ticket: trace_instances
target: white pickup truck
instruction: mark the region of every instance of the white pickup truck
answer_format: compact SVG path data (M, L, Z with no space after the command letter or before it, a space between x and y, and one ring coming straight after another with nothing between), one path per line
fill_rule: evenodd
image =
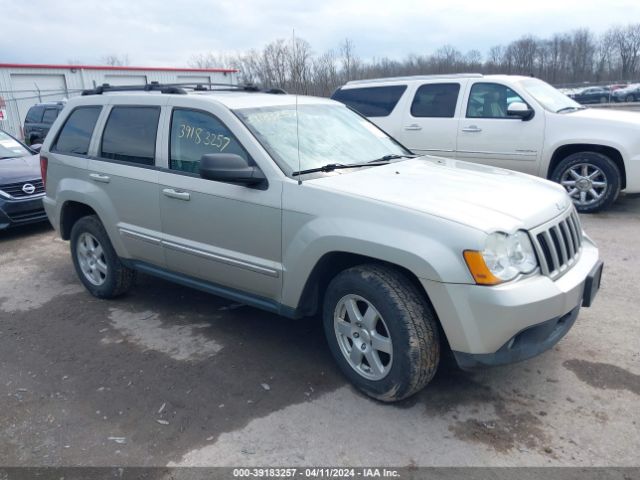
M338 89L332 98L346 104L371 120L415 153L448 157L510 169L553 180L564 186L580 212L594 212L610 206L616 199L621 190L631 193L640 192L640 113L586 108L537 78L503 75L458 74L442 76L415 76L353 81Z

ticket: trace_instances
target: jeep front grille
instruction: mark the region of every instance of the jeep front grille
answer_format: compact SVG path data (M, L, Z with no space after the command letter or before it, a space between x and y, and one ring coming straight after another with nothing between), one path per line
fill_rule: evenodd
M563 216L531 231L535 250L538 257L542 274L554 279L562 275L576 263L580 255L582 244L582 230L579 218L575 208L571 207Z

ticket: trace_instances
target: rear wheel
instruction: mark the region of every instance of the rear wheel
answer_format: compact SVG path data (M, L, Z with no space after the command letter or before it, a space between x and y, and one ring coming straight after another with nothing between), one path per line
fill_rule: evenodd
M600 99L600 103L607 103L608 99L606 96L602 96Z
M114 298L127 292L133 284L135 279L135 271L123 265L116 253L101 222L95 214L79 219L72 227L70 238L71 253L75 269L78 276L83 284L91 294L99 298Z
M440 356L440 347L436 316L423 294L404 275L392 268L373 264L354 267L342 272L330 282L325 295L323 309L323 323L330 350L343 373L355 386L369 396L385 402L397 401L410 396L422 389L431 379L437 370Z
M42 139L38 137L32 137L30 140L29 144L32 145L40 144L42 143Z
M634 102L635 100L634 95L632 94L630 94L626 96L625 99L626 102Z
M563 185L580 213L592 213L607 208L613 204L619 195L621 183L621 177L618 167L608 156L595 152L578 152L568 156L559 163L552 173L551 180Z

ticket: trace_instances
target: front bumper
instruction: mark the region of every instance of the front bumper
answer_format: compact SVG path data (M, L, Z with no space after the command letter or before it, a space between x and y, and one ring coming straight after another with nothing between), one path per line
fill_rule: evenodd
M583 303L588 306L599 283L599 268L598 250L588 238L584 237L582 252L579 261L567 272L555 281L545 276L539 275L492 287L464 284L451 284L422 280L424 286L438 315L450 346L460 366L464 368L481 365L495 365L523 360L536 355L550 348L566 334L573 324ZM598 275L597 283L586 281Z
M20 199L7 199L0 197L0 230L15 226L24 225L37 222L46 221L47 217L44 209L42 200L43 196Z

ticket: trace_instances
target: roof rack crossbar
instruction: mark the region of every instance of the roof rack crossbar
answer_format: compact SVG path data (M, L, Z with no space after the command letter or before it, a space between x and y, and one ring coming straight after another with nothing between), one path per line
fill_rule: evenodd
M187 82L163 84L154 81L144 85L121 85L113 86L106 83L91 89L83 90L81 95L99 95L110 92L147 91L158 91L164 94L187 94L187 90L200 91L236 91L257 92L277 94L286 94L284 90L279 88L261 89L255 85L251 84L238 85L234 84L209 82Z

